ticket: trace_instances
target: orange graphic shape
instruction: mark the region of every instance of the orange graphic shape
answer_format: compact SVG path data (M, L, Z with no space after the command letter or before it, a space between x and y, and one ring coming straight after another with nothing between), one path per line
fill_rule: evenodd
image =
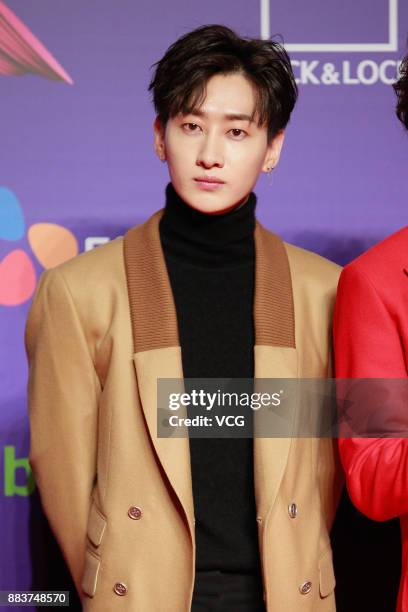
M36 284L36 274L33 263L27 254L22 249L16 249L5 256L5 257L0 263L0 304L6 306L14 306L22 304L28 300L34 292Z
M38 223L32 225L28 231L28 237L29 243L36 257L42 266L47 269L51 268L73 257L78 254L78 244L76 238L71 231L64 227L53 223Z

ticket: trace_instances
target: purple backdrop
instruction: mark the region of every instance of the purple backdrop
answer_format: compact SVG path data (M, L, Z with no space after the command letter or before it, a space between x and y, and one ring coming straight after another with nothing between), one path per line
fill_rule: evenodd
M208 0L204 3L176 0L169 2L134 1L58 2L51 0L6 0L8 5L46 46L75 81L72 86L31 75L20 77L0 77L0 186L16 195L24 214L24 233L14 241L3 236L15 221L1 208L4 203L0 197L0 223L6 228L0 237L0 294L8 281L1 262L12 250L22 249L34 263L37 276L43 270L27 237L28 228L37 223L54 223L69 229L76 237L81 251L88 237L114 237L162 207L167 174L153 153L151 128L154 116L147 90L151 66L177 37L192 28L207 23L223 23L248 36L281 34L288 45L300 85L300 98L289 127L281 161L270 182L262 176L256 190L259 197L258 218L288 240L343 263L389 233L406 224L408 139L394 116L394 95L390 83L395 76L397 60L403 55L408 27L408 5L400 0L346 0L330 3L325 0L252 0ZM19 304L1 306L1 350L0 513L0 589L29 588L35 563L31 563L34 547L30 527L33 513L25 469L12 461L28 455L28 424L26 414L26 367L22 333L30 299Z

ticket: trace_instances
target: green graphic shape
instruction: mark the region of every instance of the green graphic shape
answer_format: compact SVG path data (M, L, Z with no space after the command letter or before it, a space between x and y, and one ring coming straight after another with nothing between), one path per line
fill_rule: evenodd
M30 495L33 491L35 487L35 481L27 457L16 458L14 446L4 446L4 492L5 496L10 497L15 495L25 497ZM17 469L24 469L27 479L25 485L16 485L16 473Z

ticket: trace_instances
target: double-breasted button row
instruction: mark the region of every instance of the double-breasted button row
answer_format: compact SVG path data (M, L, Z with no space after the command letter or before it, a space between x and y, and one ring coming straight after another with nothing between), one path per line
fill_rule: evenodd
M128 515L131 519L136 520L137 520L141 519L142 515L142 511L140 507L136 506L131 506L128 510Z
M113 589L116 595L122 596L126 595L128 590L126 584L125 584L122 582L116 582Z
M311 591L312 587L312 582L310 581L305 581L299 586L299 590L302 595L306 595ZM293 502L288 505L288 513L290 518L294 519L297 517L298 513L298 508L297 503Z
M298 513L298 508L296 503L292 502L288 507L288 513L291 519L292 518L296 518L296 517Z
M311 591L312 587L312 582L310 581L306 581L300 585L299 590L302 595L306 595L307 594Z
M299 590L302 595L306 595L311 592L312 586L312 582L310 581L305 581L299 586ZM290 518L294 519L297 517L298 513L298 508L296 503L294 502L293 502L288 505L288 513L290 517Z
M128 517L134 520L140 520L142 516L142 509L138 506L130 506L128 510ZM122 582L118 582L114 584L113 590L117 595L122 596L126 595L128 591L126 584Z

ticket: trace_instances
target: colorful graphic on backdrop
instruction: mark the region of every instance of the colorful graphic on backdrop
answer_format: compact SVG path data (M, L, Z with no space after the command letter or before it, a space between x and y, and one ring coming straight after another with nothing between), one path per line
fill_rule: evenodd
M21 75L29 73L37 74L46 78L65 82L72 85L73 81L70 76L47 49L19 18L0 0L0 74L5 75Z
M42 222L33 224L28 228L27 236L29 244L35 257L44 269L52 268L78 254L78 243L76 237L65 227L58 224ZM0 263L0 305L7 306L17 306L24 303L32 297L36 284L36 273L33 260L29 254L19 248L8 253ZM16 195L10 190L4 187L0 187L0 239L13 242L22 239L26 230L23 211Z

